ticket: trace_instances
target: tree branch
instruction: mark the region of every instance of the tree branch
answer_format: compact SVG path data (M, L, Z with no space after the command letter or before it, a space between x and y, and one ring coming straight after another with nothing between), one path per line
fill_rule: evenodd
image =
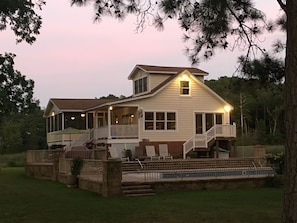
M281 0L277 0L277 1L282 9L286 12L287 11L286 8L286 4Z

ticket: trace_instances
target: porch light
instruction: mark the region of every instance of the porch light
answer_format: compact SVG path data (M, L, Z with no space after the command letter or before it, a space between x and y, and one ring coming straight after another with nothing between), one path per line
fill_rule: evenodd
M83 114L82 112L81 117L84 118L85 116L84 112Z
M231 110L231 107L227 105L225 107L224 105L224 109L228 114Z
M75 117L73 116L72 115L71 120L75 120Z
M51 114L51 116L54 116L55 114L54 110Z
M134 114L131 114L130 117L133 118L134 118Z
M181 79L184 81L188 81L189 80L189 76L187 74L183 74Z
M111 107L110 105L109 110L112 111L113 109L112 105Z

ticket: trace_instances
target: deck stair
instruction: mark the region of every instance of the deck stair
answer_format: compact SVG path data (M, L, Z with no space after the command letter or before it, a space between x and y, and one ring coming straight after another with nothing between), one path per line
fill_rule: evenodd
M150 196L155 195L155 191L154 190L150 184L144 184L137 182L139 183L131 182L125 182L123 183L122 184L122 192L124 196L129 197L147 196Z
M204 150L208 149L209 150L211 145L213 145L217 137L230 138L235 138L236 136L236 128L235 124L233 125L223 125L217 124L213 126L203 134L196 134L186 141L183 145L183 158L186 159L186 154L193 150Z
M131 161L127 162L122 162L122 170L123 172L138 171L142 169L139 163L135 161Z

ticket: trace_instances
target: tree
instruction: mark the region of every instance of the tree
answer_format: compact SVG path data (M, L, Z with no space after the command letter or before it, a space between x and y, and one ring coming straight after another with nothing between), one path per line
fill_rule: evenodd
M30 109L31 104L33 103L33 94L34 82L31 80L26 80L26 77L21 75L19 71L14 70L14 59L15 55L10 53L5 53L4 55L0 54L0 90L1 88L0 97L0 119L9 114L17 112L23 112ZM17 0L13 1L9 0L0 0L0 32L10 27L15 34L17 42L25 41L30 44L31 44L35 41L41 27L42 22L41 17L33 10L37 8L41 10L41 6L45 5L45 1L41 0Z
M15 55L6 53L5 55L0 54L0 90L1 88L0 97L0 122L3 117L8 116L14 113L25 113L29 111L31 107L35 105L33 98L33 94L34 82L33 80L27 80L25 76L22 76L20 72L14 69L13 64L14 66L14 59Z
M36 7L40 9L46 2L42 0L36 0L34 4L31 0L0 0L0 31L5 30L9 26L15 34L17 42L25 41L31 45L36 39L36 35L38 35L41 27L42 21L41 17L34 11Z
M25 146L32 149L37 148L36 143L39 147L44 146L44 137L40 134L39 129L45 131L42 126L45 126L44 122L40 121L36 124L32 116L28 114L37 114L35 109L39 109L39 102L33 99L33 95L34 81L26 78L18 71L14 69L14 59L15 55L10 53L5 53L0 55L0 152L15 152L24 151ZM31 44L35 41L41 27L42 21L41 17L35 12L35 9L40 9L46 3L42 0L13 0L0 0L0 31L6 30L9 26L15 35L17 43L24 41ZM31 121L30 125L26 125L23 123L28 122L27 117L31 117ZM39 111L38 117L43 118ZM33 130L33 126L36 128Z
M262 81L257 78L252 79L245 77L221 77L217 80L206 80L204 83L220 95L227 101L234 106L231 117L231 122L240 123L236 126L242 130L238 132L238 138L237 143L240 145L267 144L277 144L284 143L284 122L283 83L267 83L263 85ZM270 73L269 67L265 72ZM265 77L268 74L264 74Z
M246 76L251 79L257 79L264 85L271 83L279 84L284 82L285 73L285 69L284 60L277 58L275 58L267 54L263 54L265 55L259 59L250 60L248 57L248 59L241 57L240 56L239 61L242 67L241 72L242 72L244 76Z

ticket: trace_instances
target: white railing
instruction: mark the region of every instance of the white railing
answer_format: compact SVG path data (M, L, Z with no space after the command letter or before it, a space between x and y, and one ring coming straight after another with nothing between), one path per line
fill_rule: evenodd
M115 139L120 138L137 138L138 136L138 125L111 125L110 134L109 136L108 126L99 127L99 128L92 129L90 135L92 140L93 139L98 139L111 138Z
M71 141L71 146L79 146L84 145L89 139L90 141L90 131L87 130L86 132L82 134L77 138L75 140Z
M195 148L207 148L210 141L217 138L218 137L230 137L235 138L236 136L236 125L234 124L232 125L215 125L206 132L206 134L199 134L195 135L188 140L183 144L183 158L185 159L188 152Z
M111 128L111 138L123 138L138 137L138 125L112 125Z

